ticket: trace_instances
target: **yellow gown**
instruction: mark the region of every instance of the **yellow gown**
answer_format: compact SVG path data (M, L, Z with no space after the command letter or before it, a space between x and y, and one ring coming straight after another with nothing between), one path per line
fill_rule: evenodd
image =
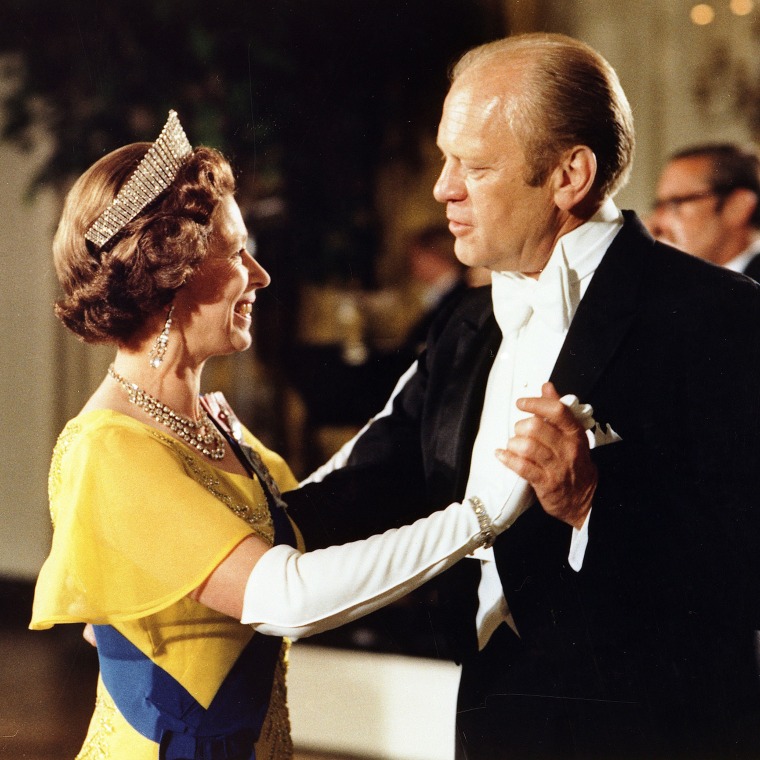
M183 443L122 413L97 409L72 419L61 433L54 450L49 477L50 508L54 529L51 551L42 568L36 586L31 629L44 629L60 623L88 623L112 626L147 657L182 685L203 708L208 707L235 661L255 634L252 628L197 603L187 597L242 540L253 532L272 545L275 529L264 492L258 480L220 470ZM119 711L100 677L95 710L78 760L158 760L158 744L135 730ZM270 706L256 750L257 760L289 758L292 754L285 694L285 643L276 667ZM283 460L244 430L245 441L258 452L282 491L296 486L296 480Z

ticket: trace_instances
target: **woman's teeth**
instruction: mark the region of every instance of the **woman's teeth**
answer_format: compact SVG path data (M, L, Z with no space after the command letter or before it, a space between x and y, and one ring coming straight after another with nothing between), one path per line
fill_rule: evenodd
M235 309L236 313L247 317L252 314L252 303L248 302L241 302L236 305Z

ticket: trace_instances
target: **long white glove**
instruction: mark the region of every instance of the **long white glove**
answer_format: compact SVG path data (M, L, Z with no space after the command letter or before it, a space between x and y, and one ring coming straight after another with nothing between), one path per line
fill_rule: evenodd
M302 553L287 545L278 545L267 551L257 562L248 579L241 619L263 633L296 638L316 634L354 620L396 600L454 564L484 543L483 526L497 534L505 530L513 511L510 504L506 505L497 518L489 522L484 509L479 519L471 503L454 504L412 524L363 540L306 553Z

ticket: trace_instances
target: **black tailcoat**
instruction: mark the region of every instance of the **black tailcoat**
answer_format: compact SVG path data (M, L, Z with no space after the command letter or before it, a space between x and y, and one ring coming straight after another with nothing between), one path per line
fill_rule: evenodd
M444 615L440 625L464 665L457 713L459 752L467 758L693 758L760 757L760 701L751 634L759 625L760 536L757 505L760 465L760 399L756 388L760 358L760 290L752 281L654 242L633 214L627 213L625 223L602 260L572 322L551 377L560 394L572 393L593 406L596 421L610 425L623 440L592 451L600 475L589 524L589 542L582 569L576 573L567 564L572 529L533 504L495 543L497 567L520 637L503 625L483 652L477 652L475 625L478 563L466 559L438 579ZM356 443L348 465L323 481L287 495L292 513L311 547L350 540L406 522L463 498L488 375L501 339L487 287L469 293L450 317L434 326L417 370L397 397L391 414L374 422Z

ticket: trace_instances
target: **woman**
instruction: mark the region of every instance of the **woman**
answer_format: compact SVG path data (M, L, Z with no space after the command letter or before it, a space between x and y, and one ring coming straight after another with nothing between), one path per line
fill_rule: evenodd
M209 357L244 350L250 346L251 312L257 290L269 284L269 276L246 250L247 232L234 197L234 180L228 163L215 150L191 147L173 111L157 142L128 145L102 158L80 178L69 193L54 243L55 267L65 294L55 308L65 325L85 341L114 343L117 355L101 385L60 435L51 464L49 490L54 532L52 548L38 579L31 628L43 629L59 623L81 622L94 625L101 671L96 708L80 758L147 759L287 757L291 754L284 686L282 635L304 636L351 620L395 599L493 538L505 527L507 509L492 522L483 503L475 496L407 527L352 544L305 554L277 491L297 485L285 463L240 426L222 398L199 399L202 368Z

